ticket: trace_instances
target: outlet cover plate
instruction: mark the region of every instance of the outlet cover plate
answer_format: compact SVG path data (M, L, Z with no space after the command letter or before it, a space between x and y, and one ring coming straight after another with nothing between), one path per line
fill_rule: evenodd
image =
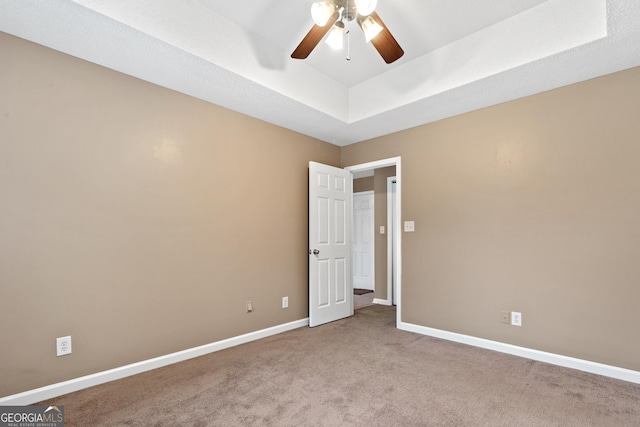
M282 298L282 308L285 309L283 308L288 308L288 296L286 296Z
M72 343L71 336L68 336L64 337L60 337L56 339L56 355L58 356L62 356L67 355L72 353Z

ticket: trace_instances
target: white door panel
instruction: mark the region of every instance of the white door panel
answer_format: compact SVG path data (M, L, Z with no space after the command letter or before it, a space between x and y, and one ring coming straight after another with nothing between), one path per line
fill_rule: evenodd
M349 171L310 161L309 167L309 308L310 326L315 326L353 315L351 265L352 177Z
M354 230L353 235L353 287L356 288L374 290L375 285L374 238L374 193L370 190L369 192L357 193L353 195L353 226Z

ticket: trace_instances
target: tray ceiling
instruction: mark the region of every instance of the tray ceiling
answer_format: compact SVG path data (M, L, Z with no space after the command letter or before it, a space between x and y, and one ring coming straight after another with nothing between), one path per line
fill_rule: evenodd
M405 51L405 56L391 65L386 65L372 46L366 44L358 26L350 30L350 62L343 51L335 51L321 42L306 60L292 60L289 56L313 24L309 12L312 0L186 0L109 0L0 0L0 30L75 56L339 146L343 146L544 91L640 65L640 3L635 0L581 0L577 9L575 0L379 0L377 11Z

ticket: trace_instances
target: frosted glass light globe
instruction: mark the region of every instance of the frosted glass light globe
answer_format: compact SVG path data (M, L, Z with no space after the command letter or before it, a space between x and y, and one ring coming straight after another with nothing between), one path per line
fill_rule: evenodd
M311 6L311 15L315 24L319 26L324 27L327 23L331 15L331 8L329 4L325 2L314 2Z
M355 3L358 14L362 16L367 16L374 12L375 8L377 4L377 0L355 0Z

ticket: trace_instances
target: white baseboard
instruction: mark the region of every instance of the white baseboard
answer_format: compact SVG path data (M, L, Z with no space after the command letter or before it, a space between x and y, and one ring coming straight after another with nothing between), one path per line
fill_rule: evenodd
M377 304L389 306L391 305L391 302L387 299L382 299L374 298L372 302L375 304Z
M253 332L208 344L135 363L85 376L12 395L0 398L0 406L17 406L28 405L90 387L137 374L225 349L284 332L309 325L309 318L303 319Z
M474 346L509 354L534 360L560 366L631 382L640 384L640 372L632 370L585 360L546 352L475 337L441 330L417 325L404 322L398 322L398 329Z

